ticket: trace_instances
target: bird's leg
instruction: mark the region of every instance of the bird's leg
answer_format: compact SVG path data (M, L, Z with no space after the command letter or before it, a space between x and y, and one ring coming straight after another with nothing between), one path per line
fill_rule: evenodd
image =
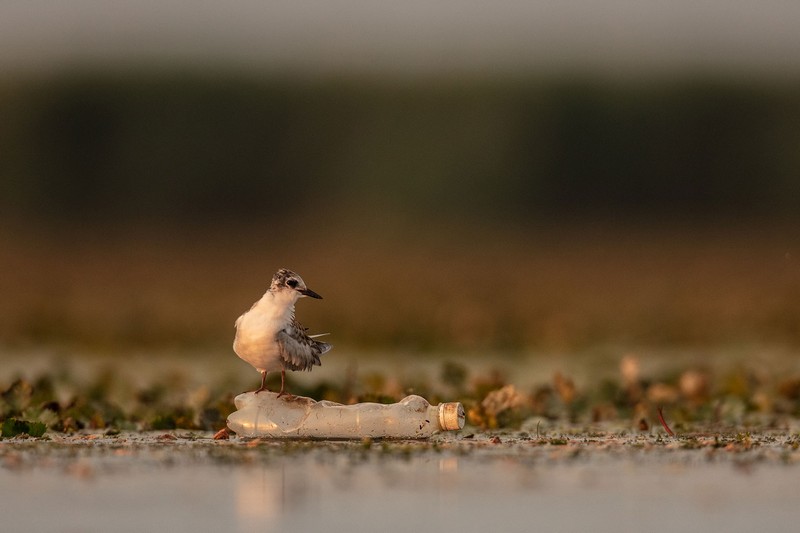
M262 376L261 386L255 391L254 390L254 394L257 394L259 392L267 390L266 385L266 383L267 371L263 371L261 372Z
M280 391L277 396L278 398L284 395L293 396L290 394L286 393L285 388L285 369L281 369L281 387Z

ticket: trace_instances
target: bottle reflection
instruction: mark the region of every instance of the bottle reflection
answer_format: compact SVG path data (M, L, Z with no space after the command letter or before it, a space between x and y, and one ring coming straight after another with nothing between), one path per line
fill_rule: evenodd
M382 509L391 503L405 502L406 506L425 505L428 511L449 516L461 503L465 473L470 474L469 469L462 473L459 456L444 456L432 461L428 458L381 457L377 456L351 455L349 450L342 450L335 455L321 454L313 459L309 457L289 457L237 469L235 476L235 500L237 521L241 532L317 522L320 514L336 510L339 519L344 521L378 519ZM361 505L358 517L347 514L353 505Z

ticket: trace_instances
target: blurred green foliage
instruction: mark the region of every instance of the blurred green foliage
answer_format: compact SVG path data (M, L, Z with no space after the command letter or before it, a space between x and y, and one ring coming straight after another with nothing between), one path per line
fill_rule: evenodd
M713 371L690 367L644 377L634 372L578 386L569 375L556 372L550 381L540 381L520 387L510 384L497 369L487 376L452 362L442 362L439 375L456 378L422 382L417 378L396 383L390 374L363 374L348 382L321 382L316 385L291 384L292 394L348 404L363 402L395 403L409 394L420 394L431 402L458 401L465 406L468 425L486 430L505 428L521 429L538 434L565 423L589 426L609 423L625 429L658 427L657 410L661 406L678 431L731 431L735 428L784 429L793 426L800 415L799 375L765 371L755 366ZM230 384L216 376L204 376L201 384L184 374L168 372L135 386L120 377L121 372L109 373L110 367L80 379L65 373L45 373L35 380L16 379L10 383L0 382L0 424L4 438L25 434L36 438L48 430L67 433L101 430L107 434L128 431L179 429L213 431L223 428L234 407L232 390L240 390L244 383ZM734 382L749 382L745 390ZM59 400L53 386L62 392L63 399Z
M544 211L645 215L790 214L800 208L798 177L800 173L800 91L795 84L688 78L671 82L600 82L589 79L404 81L354 80L312 81L197 74L132 73L87 74L4 82L0 87L0 208L6 213L74 218L210 220L276 216L303 202L374 202L404 209L487 216L499 213L523 216Z
M46 425L40 422L31 422L9 418L2 422L2 437L5 438L12 437L24 434L33 437L40 437L46 432Z

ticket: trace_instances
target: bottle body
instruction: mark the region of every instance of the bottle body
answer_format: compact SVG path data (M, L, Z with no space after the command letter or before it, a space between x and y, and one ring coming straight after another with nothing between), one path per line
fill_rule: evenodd
M448 403L432 406L423 397L412 395L394 404L363 403L351 405L344 405L328 401L315 401L309 398L295 396L278 398L277 394L265 391L258 394L245 393L235 397L235 404L238 410L228 417L228 427L238 435L250 437L343 439L380 438L397 438L422 439L444 430L460 429L464 423L464 411L460 403Z

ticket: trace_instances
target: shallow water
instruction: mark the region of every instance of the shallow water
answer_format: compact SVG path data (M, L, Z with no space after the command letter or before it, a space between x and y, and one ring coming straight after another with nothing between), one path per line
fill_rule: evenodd
M751 457L744 453L713 455L709 452L665 447L650 452L630 446L611 453L608 448L588 449L577 455L566 446L523 447L524 442L493 447L480 441L469 450L413 443L375 443L367 447L359 443L282 443L165 439L151 436L137 442L101 438L78 443L1 441L3 466L0 471L4 531L291 531L551 531L770 531L794 531L800 517L796 492L799 472L795 461Z

